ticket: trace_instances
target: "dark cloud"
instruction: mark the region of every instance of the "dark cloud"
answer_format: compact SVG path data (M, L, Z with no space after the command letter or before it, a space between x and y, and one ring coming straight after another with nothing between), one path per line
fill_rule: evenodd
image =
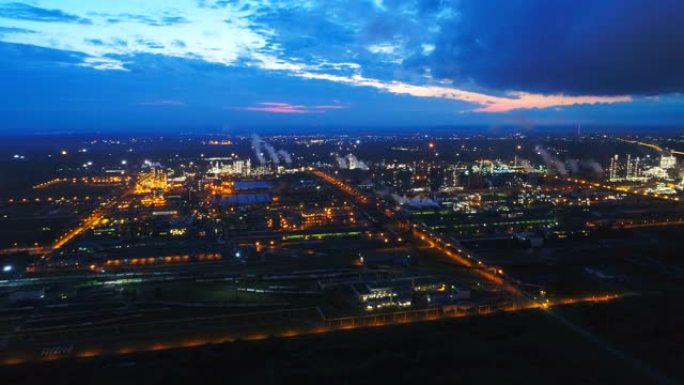
M184 17L178 16L172 16L168 15L160 17L154 17L145 15L125 13L114 15L106 15L107 19L107 22L111 23L130 22L135 22L153 26L167 26L185 23L188 21Z
M35 21L48 22L81 23L79 24L92 24L89 19L70 14L57 9L48 9L36 7L26 4L15 2L0 5L0 17L14 19Z
M35 31L27 29L22 28L8 27L0 27L0 36L18 33L35 33Z
M137 43L148 47L148 48L155 49L161 49L165 47L161 44L157 42L150 40L140 38L136 40Z
M306 62L316 63L321 59L330 62L351 62L361 65L364 75L384 79L411 81L417 76L415 69L398 65L403 55L419 54L423 43L433 40L436 27L444 12L451 9L448 2L437 0L384 0L381 6L376 6L373 1L361 1L320 0L308 2L303 6L291 5L261 9L253 16L252 21L264 30L275 32L269 43L277 49L281 57L295 57ZM385 55L379 55L373 52L373 46L386 46L392 53Z
M229 121L232 126L255 128L272 126L282 130L284 122L292 127L309 127L313 125L363 125L373 121L386 126L391 121L407 124L424 124L426 110L430 117L439 117L444 122L453 118L454 101L400 98L365 87L351 87L330 82L304 80L276 72L263 72L257 68L232 66L193 60L146 54L125 57L129 71L101 71L81 66L84 56L66 51L0 42L0 111L1 122L0 133L21 130L27 132L65 130L108 130L112 131L162 129L168 132L182 126L199 131L222 126ZM307 114L248 114L223 107L249 105L280 100L310 106L329 113ZM145 102L172 106L181 104L173 101L188 101L183 108L143 108L138 104Z
M165 16L161 18L161 25L173 25L185 23L188 21L183 17L179 16Z
M61 68L64 64L75 66L83 62L85 55L79 53L39 47L31 45L19 44L13 44L0 42L0 72L6 71L3 74L11 72L16 69L28 70L32 70L36 68L54 68L57 62Z
M684 91L684 0L506 0L467 0L458 3L457 17L441 26L435 49L429 58L409 63L415 66L428 66L435 77L451 79L458 84L479 86L494 90L520 90L534 92L562 92L570 94L655 94Z
M92 45L99 46L103 46L106 44L100 39L84 39L84 41Z

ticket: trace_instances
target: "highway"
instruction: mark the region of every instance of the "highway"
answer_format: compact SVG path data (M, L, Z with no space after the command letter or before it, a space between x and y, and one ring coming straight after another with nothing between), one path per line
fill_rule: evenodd
M635 144L652 149L658 152L658 153L662 153L666 152L663 148L658 145L651 143L634 140L623 139L621 138L617 138L618 141L626 143ZM670 153L674 155L684 155L684 151L673 150L669 150Z

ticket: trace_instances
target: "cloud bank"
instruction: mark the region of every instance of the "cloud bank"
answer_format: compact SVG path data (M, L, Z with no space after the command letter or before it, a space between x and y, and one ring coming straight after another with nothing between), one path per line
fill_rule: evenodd
M684 31L684 3L676 0L597 0L593 2L529 0L428 1L408 0L378 1L295 0L286 2L268 1L152 0L144 2L125 0L110 2L77 0L58 4L45 0L0 4L0 41L71 52L83 59L77 65L101 71L129 71L138 56L155 55L283 74L298 78L374 89L389 94L460 101L471 105L470 112L491 113L581 105L627 103L636 96L680 92L684 89ZM276 105L271 103L243 108L248 111L293 114L310 113L325 106Z

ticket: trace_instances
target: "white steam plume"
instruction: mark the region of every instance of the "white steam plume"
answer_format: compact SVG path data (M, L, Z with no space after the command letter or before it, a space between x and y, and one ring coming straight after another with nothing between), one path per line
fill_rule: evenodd
M262 144L265 150L269 156L274 165L279 165L280 161L280 160L276 151L273 146L267 143L262 141Z
M287 165L291 165L292 163L292 158L290 154L286 151L282 149L280 150L278 150L277 153Z
M336 160L338 164L338 167L342 169L347 169L348 167L347 161L346 158L337 156L339 157L336 157Z
M569 158L565 160L566 167L574 174L575 174L579 173L580 169L580 163L579 159L571 158Z
M565 164L560 160L556 157L551 154L545 149L538 145L535 148L537 153L542 159L547 167L550 169L554 169L558 171L561 175L566 176L568 173Z
M603 167L596 161L592 159L588 160L583 160L580 162L581 166L592 171L593 172L597 174L603 174L604 172Z
M261 148L262 142L261 138L256 134L252 134L252 147L254 152L257 159L261 165L265 164L266 160L263 153Z

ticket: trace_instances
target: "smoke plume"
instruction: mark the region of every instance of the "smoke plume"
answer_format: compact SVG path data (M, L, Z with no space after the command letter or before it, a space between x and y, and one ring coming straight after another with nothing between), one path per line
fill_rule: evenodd
M256 157L260 164L263 165L267 162L266 154L274 165L280 165L280 158L288 165L292 165L292 157L287 151L283 150L277 150L270 144L266 142L262 139L256 134L252 134L252 147L254 151Z
M292 159L290 154L286 151L282 149L280 150L278 150L277 153L287 165L291 165L292 163Z
M339 168L343 169L347 169L348 167L347 161L346 158L337 156L336 159Z
M546 166L550 169L554 169L558 171L561 175L565 176L568 174L567 169L564 162L563 162L556 157L551 154L545 149L538 145L535 148L537 153L542 159Z
M262 141L260 137L256 134L252 134L252 147L254 152L257 159L261 165L265 164L266 160L262 151L261 147Z
M596 161L592 159L590 160L581 160L580 165L584 168L590 170L594 173L599 174L603 174L604 170L602 166Z

